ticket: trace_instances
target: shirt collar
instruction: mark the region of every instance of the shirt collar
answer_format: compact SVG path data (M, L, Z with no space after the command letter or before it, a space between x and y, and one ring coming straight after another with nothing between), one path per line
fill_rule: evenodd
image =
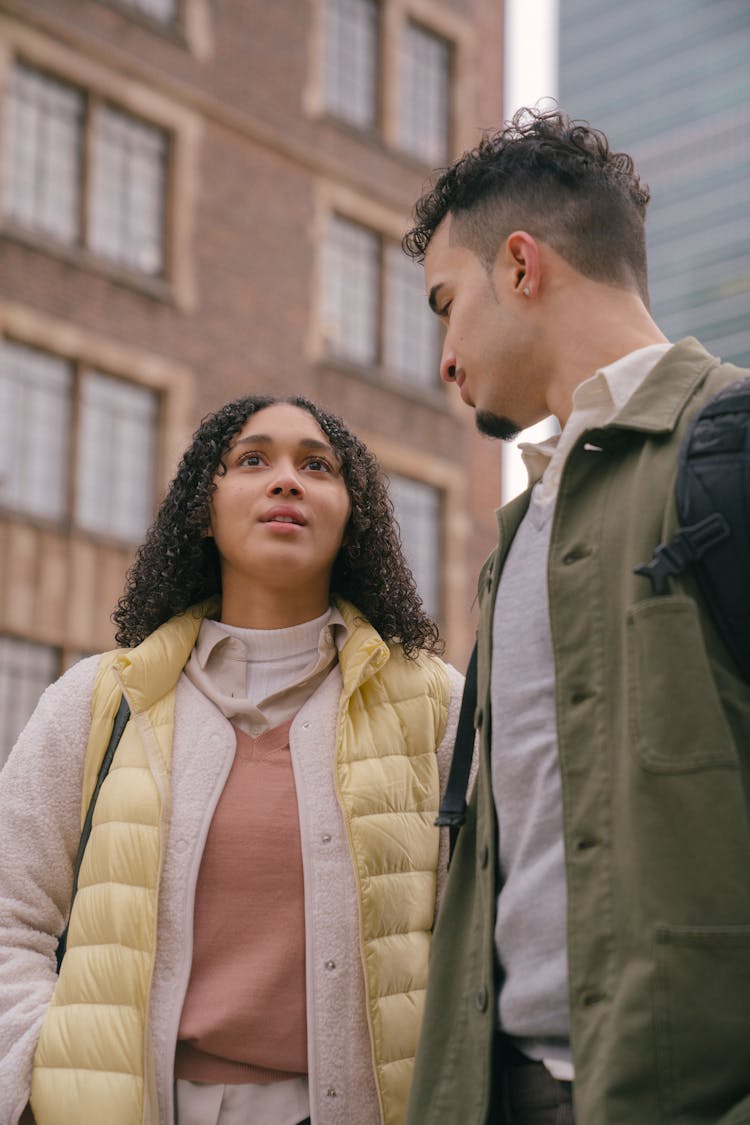
M624 407L662 357L673 346L668 342L648 346L635 350L599 369L575 388L572 401L572 410L565 429L569 433L603 425ZM535 484L542 478L563 436L559 433L537 443L520 443L519 449L529 476L529 485Z
M220 622L209 618L204 618L195 644L194 656L202 670L205 668L216 647L239 640L243 643L241 631L229 630ZM321 654L334 648L340 651L347 639L348 629L343 617L336 606L332 606L321 618L321 625L318 642L318 649Z

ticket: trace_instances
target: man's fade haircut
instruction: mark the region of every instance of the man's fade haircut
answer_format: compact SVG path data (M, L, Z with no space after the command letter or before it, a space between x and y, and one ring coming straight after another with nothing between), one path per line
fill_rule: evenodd
M402 245L408 255L421 263L437 226L450 213L454 239L474 252L489 272L502 242L513 230L522 229L551 247L583 276L637 290L648 306L645 212L650 196L648 187L640 182L630 155L612 152L606 136L586 122L572 119L562 109L523 108L497 133L486 135L475 149L466 152L454 164L441 172L430 189L418 201L414 210L415 226L405 234Z

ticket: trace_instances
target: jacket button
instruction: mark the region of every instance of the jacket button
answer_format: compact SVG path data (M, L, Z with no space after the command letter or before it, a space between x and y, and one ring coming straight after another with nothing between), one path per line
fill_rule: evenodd
M486 868L488 864L489 858L489 848L486 842L482 844L480 852L480 865L482 868Z
M311 723L308 721L306 721L302 723L302 728L306 730L310 729Z
M484 713L483 708L479 707L475 713L474 724L476 729L481 729L484 719Z
M326 844L330 843L332 839L331 835L327 833L323 833L320 838L322 843Z
M326 1091L326 1097L333 1098L337 1096L336 1090L332 1087L328 1087Z
M477 991L475 997L475 1004L478 1011L483 1012L486 1010L488 1002L488 992L486 986L482 985Z
M572 704L577 705L582 703L589 699L592 694L590 691L582 690L578 690L571 693L570 699Z
M336 961L330 959L325 962L325 966L326 970L331 971L336 968Z

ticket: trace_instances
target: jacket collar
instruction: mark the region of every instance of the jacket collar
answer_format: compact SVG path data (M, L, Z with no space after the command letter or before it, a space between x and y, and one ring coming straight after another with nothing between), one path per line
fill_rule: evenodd
M717 362L695 338L687 337L676 344L662 357L624 406L604 428L629 429L649 433L667 433L674 430L681 414L694 391L704 380L708 372Z

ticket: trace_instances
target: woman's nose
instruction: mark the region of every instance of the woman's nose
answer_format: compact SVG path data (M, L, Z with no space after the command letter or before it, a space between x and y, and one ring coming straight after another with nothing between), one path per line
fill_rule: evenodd
M289 495L300 497L304 494L304 489L301 481L298 475L292 469L285 469L279 471L270 484L268 490L270 495L279 496Z

